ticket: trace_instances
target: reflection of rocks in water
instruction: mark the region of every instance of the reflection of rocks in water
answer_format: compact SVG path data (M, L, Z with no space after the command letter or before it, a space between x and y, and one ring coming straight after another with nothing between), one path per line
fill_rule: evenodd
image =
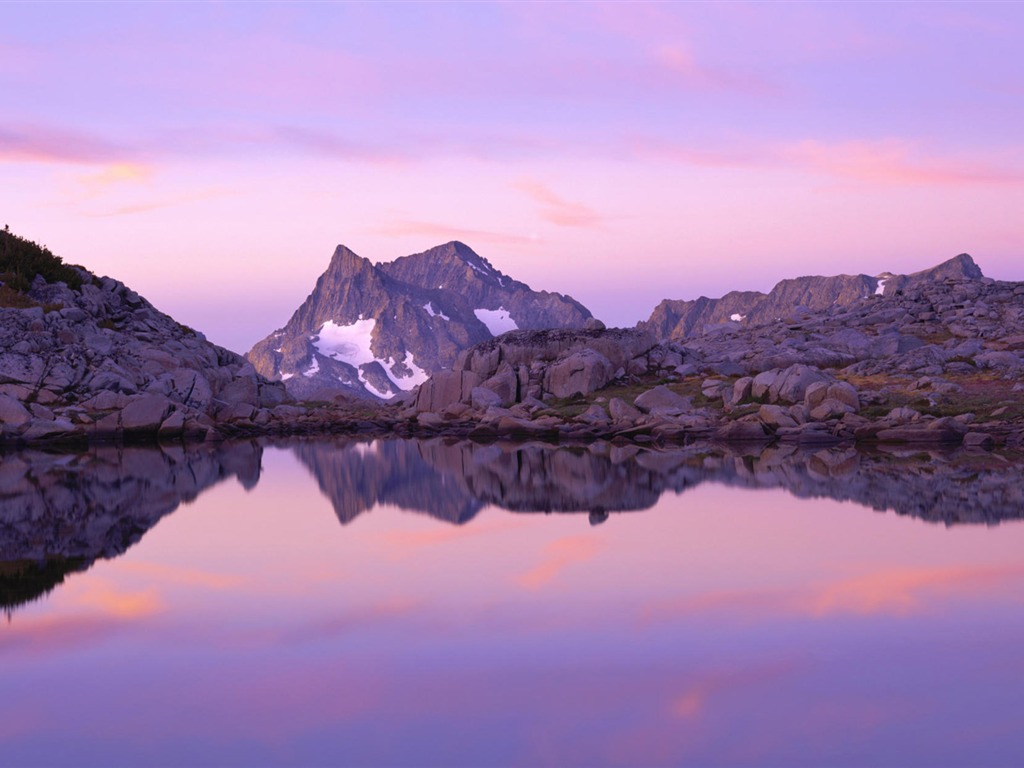
M443 459L436 463L424 458L433 454L435 441L380 440L373 442L329 442L300 440L294 443L293 451L315 478L322 492L330 501L341 523L346 524L378 503L390 504L406 510L425 513L438 519L457 524L471 520L483 506L456 478L461 477L462 466Z
M932 522L993 524L999 521L1024 518L1024 490L1018 480L1023 467L1019 459L1014 461L983 452L906 449L893 447L871 452L861 452L850 448L800 452L793 446L774 446L744 457L728 453L707 456L702 463L708 479L730 485L755 488L782 488L799 498L830 498L841 501L850 501L877 510L888 510Z
M664 489L659 482L660 472L638 462L621 461L631 454L609 446L608 453L617 457L601 456L586 448L512 443L483 446L469 441L425 440L381 440L370 443L299 441L292 448L318 481L321 491L329 498L343 525L380 502L455 523L468 522L486 503L517 511L592 512L595 525L605 512L650 508Z
M868 453L838 447L809 451L789 445L749 448L702 444L659 450L597 442L585 447L497 442L489 445L439 439L424 441L383 440L370 444L301 442L293 449L312 471L344 524L379 501L453 522L466 522L486 503L517 512L588 512L591 525L604 523L609 512L649 509L667 490L678 493L707 481L748 488L781 488L800 498L830 498L944 523L991 522L1024 516L1024 493L1016 483L1021 465L995 456L958 450L952 453L890 450Z
M652 469L638 461L626 459L628 454L605 443L584 447L559 447L543 444L496 443L486 446L463 443L446 447L446 451L458 451L463 454L462 463L467 469L462 481L473 495L482 500L509 510L525 512L591 512L595 523L606 512L646 509L654 505L665 488L665 477L657 468Z
M126 551L165 515L225 478L235 476L248 489L259 479L262 449L253 443L150 447L97 446L84 453L57 454L28 450L0 456L0 606L9 609L41 597L62 582L68 573L86 569L97 559L114 557Z

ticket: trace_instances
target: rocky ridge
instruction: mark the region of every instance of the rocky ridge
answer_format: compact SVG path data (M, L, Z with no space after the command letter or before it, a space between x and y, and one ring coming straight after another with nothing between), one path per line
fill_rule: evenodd
M535 290L503 274L466 245L454 241L423 252L376 265L339 245L313 291L285 326L255 345L246 356L264 377L283 380L289 392L301 399L329 399L339 392L371 399L386 399L412 390L431 374L451 366L460 352L470 346L516 328L583 328L592 318L590 311L568 296Z
M984 275L968 254L961 254L934 267L907 275L882 274L874 277L866 275L811 276L782 280L767 294L755 291L733 291L717 299L702 297L695 300L662 300L648 319L637 326L650 332L659 340L683 340L723 329L727 330L746 325L759 325L796 318L811 313L822 312L836 306L849 306L876 295L891 296L921 284L949 279L979 279Z
M3 246L31 255L38 264L58 264L62 279L49 283L41 273L29 278L10 269L14 260L0 262L0 280L3 293L0 309L0 443L21 443L159 437L169 438L217 436L219 426L232 422L269 423L275 418L272 409L291 400L281 384L267 381L240 355L210 343L199 333L179 324L122 283L109 277L97 277L83 268L60 265L58 259L34 245L5 231L0 236Z
M461 354L452 371L438 374L420 388L415 404L404 412L423 430L481 437L500 435L541 436L550 439L620 438L641 441L677 441L697 438L824 443L840 441L991 444L1024 442L1024 385L1018 382L1024 370L1024 284L987 279L966 255L914 276L893 279L896 287L817 310L797 309L785 320L721 324L684 340L657 343L647 329L509 334Z

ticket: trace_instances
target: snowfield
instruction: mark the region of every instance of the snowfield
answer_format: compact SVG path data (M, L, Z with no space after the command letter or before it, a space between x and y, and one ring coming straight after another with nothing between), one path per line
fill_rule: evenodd
M493 336L498 336L506 332L513 330L518 330L518 326L511 316L509 311L500 306L497 310L479 309L474 310L475 315L488 329Z

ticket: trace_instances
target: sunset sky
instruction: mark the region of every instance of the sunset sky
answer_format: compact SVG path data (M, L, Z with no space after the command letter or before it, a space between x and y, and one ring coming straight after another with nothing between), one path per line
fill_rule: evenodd
M242 351L288 320L340 242L376 262L455 239L464 241L502 270L536 288L569 292L609 324L632 325L664 298L714 297L731 289L768 289L779 279L805 274L914 272L967 250L990 277L1024 280L1024 53L1024 4L602 3L413 4L245 3L4 4L0 8L0 224L47 245L70 261L123 280L179 320L207 332L209 339Z

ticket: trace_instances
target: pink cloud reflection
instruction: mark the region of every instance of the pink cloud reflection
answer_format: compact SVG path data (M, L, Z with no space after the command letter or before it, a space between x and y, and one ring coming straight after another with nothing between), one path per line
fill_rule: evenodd
M537 566L522 574L515 580L526 589L537 590L549 584L565 570L571 566L588 562L604 549L604 542L591 536L570 536L551 541L544 549L544 558Z
M785 616L803 616L818 618L839 615L878 615L905 616L921 614L935 608L938 603L953 596L981 592L994 594L999 590L1008 590L1024 580L1024 567L976 568L920 568L907 567L884 569L803 588L715 591L647 605L640 615L643 624L726 614L749 620L763 620Z

